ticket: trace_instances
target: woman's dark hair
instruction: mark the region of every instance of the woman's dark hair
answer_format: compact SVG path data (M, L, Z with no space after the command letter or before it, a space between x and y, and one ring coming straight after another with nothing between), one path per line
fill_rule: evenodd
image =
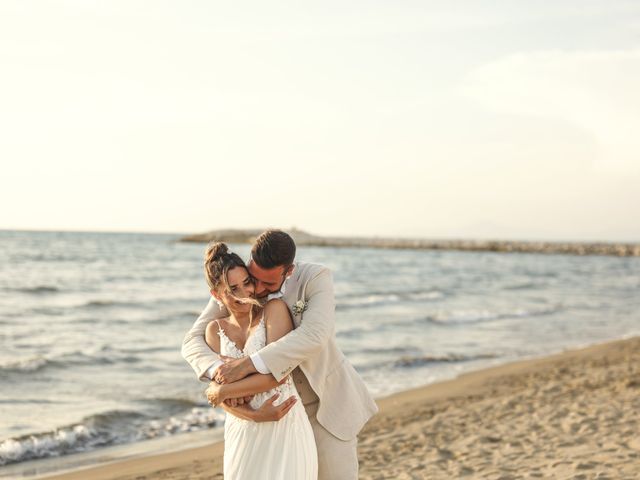
M227 272L232 268L239 267L246 269L244 261L235 253L230 253L226 244L219 242L211 242L208 246L205 253L204 266L206 280L211 290L217 290L221 284L228 290Z
M280 230L267 230L260 235L256 240L251 252L252 259L257 263L260 268L267 269L271 269L279 266L283 266L287 267L292 264L295 258L296 248L295 242L290 235Z

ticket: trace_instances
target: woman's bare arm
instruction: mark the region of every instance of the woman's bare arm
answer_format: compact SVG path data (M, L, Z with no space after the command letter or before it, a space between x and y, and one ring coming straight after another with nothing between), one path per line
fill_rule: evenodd
M283 382L278 382L271 374L255 374L233 383L218 385L216 389L212 384L207 390L209 401L214 404L218 404L229 399L235 399L268 391L274 388Z
M218 355L220 355L220 338L218 334L219 325L217 319L209 323L206 328L205 333L205 340L210 349Z

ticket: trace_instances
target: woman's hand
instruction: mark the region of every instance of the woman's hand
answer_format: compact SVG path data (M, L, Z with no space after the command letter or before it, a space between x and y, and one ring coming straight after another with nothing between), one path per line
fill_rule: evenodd
M236 398L228 398L227 393L227 387L219 384L212 380L205 392L209 404L213 407L217 406L224 402L228 405L234 407L243 405L249 403L253 397L252 395Z
M215 407L220 404L226 400L225 391L225 385L221 385L212 380L209 385L205 392L209 404L213 407Z
M257 372L250 357L245 357L235 358L222 355L218 357L224 362L216 371L214 378L215 381L221 384L226 384L238 381L248 376L249 375Z
M243 397L235 398L229 398L225 400L224 401L225 404L232 407L241 406L245 404L249 404L253 397L253 395Z

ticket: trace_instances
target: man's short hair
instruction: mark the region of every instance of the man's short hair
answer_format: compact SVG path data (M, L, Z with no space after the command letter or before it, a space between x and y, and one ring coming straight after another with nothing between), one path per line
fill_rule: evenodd
M251 250L251 256L260 268L267 269L271 269L279 266L283 266L287 267L292 264L295 258L296 248L295 242L290 235L280 230L271 229L264 232L258 236Z

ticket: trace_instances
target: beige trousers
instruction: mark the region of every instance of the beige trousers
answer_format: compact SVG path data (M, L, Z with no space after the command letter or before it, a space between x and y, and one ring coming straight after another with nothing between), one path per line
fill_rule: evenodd
M318 397L310 386L306 378L298 367L291 374L310 421L314 434L318 455L318 480L358 480L357 436L347 442L336 437L323 427L317 420L317 412L319 405Z

